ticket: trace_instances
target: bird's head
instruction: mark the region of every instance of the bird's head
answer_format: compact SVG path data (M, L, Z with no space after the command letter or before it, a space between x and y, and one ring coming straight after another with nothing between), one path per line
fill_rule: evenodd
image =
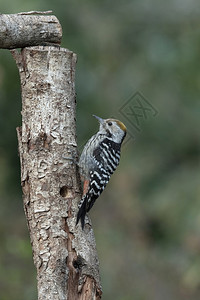
M122 142L126 135L126 130L127 132L126 126L120 121L116 119L103 119L95 115L93 115L99 122L100 123L99 132L100 134L104 134L109 137L112 137L113 141L117 143L122 143Z

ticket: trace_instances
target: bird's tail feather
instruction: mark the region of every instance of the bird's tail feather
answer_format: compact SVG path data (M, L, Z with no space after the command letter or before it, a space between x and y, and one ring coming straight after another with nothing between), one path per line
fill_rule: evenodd
M80 219L81 221L81 225L83 230L84 228L85 222L85 218L87 210L87 199L85 199L80 207L78 212L77 217L76 226L79 222Z

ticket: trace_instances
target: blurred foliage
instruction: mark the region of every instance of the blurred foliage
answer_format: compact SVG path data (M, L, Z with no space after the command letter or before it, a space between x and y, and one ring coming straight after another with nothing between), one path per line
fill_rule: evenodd
M200 203L199 199L200 123L200 74L199 69L200 53L199 4L196 0L155 1L140 0L111 1L49 0L42 1L0 0L1 13L13 13L32 10L52 10L61 22L63 29L63 39L62 46L68 48L78 54L76 77L77 107L77 129L79 145L83 144L99 127L91 115L95 114L105 118L111 116L118 118L126 124L129 132L126 143L123 147L121 163L106 189L90 214L94 226L100 263L103 291L103 299L128 300L157 300L200 299ZM15 128L21 124L21 107L19 79L17 69L9 51L1 50L0 55L0 203L0 237L1 241L0 254L0 300L29 300L36 299L36 276L21 198L19 161ZM136 92L140 92L159 113L154 117L149 112L147 117L140 118L140 132L126 117L121 114L121 109L128 99Z

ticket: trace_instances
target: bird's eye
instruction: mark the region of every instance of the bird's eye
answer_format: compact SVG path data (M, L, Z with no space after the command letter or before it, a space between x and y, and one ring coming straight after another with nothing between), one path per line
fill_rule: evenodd
M111 126L112 126L112 122L108 122L108 125Z

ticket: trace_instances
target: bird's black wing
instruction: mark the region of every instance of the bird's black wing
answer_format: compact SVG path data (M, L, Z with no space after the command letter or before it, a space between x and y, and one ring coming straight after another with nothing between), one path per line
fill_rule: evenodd
M77 220L76 225L81 220L82 229L84 228L85 218L86 213L91 209L94 204L96 200L104 190L112 174L116 168L119 163L120 155L120 146L114 142L115 145L111 144L112 142L107 138L101 142L98 148L94 149L93 156L95 162L94 165L95 165L94 169L90 171L90 177L89 181L88 190L81 200L79 204L79 210L77 216Z

